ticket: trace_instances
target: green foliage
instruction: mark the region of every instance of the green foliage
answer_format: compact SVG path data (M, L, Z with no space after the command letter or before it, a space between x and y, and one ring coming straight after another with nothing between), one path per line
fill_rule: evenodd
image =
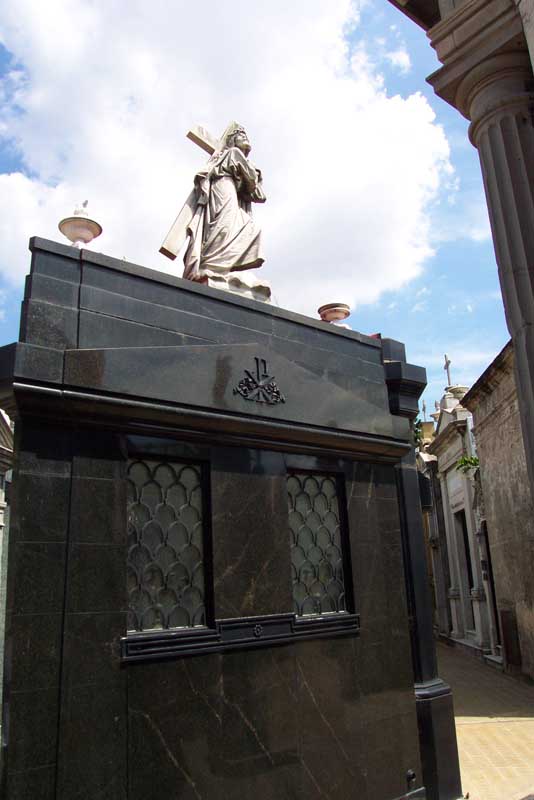
M422 420L418 416L413 423L413 433L415 446L418 447L421 445L422 435Z
M479 465L479 458L476 456L471 456L463 455L456 463L455 468L465 474L471 469L476 469Z

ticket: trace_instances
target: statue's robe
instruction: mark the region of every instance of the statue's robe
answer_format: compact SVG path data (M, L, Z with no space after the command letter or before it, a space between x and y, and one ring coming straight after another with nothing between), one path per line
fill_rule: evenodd
M222 152L215 153L204 168L195 175L195 185L197 196L197 206L192 220L188 228L189 242L184 258L184 278L197 281L204 281L211 275L225 275L229 272L259 268L264 260L261 242L261 232L251 216L251 202L265 202L265 196L263 192L261 174L248 160L240 149L232 147Z

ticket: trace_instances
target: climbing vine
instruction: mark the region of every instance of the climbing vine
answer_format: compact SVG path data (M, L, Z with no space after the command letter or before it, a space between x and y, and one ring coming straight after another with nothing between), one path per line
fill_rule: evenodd
M463 455L456 463L455 468L463 473L467 473L471 469L476 469L479 465L479 458L476 456L471 456Z

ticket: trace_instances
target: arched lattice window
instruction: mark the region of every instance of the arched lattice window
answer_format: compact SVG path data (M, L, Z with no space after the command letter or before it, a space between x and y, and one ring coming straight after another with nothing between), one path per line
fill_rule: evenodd
M202 473L199 465L144 459L135 459L128 462L128 583L129 605L128 628L131 632L175 628L189 628L206 625L205 596Z
M335 475L293 472L288 477L287 483L289 508L289 520L294 610L297 616L347 612L344 571L344 563L339 496L339 483Z

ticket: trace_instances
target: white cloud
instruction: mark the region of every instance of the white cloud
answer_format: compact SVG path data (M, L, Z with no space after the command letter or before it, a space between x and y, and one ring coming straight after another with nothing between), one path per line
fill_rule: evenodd
M403 74L407 74L411 68L411 60L408 51L403 46L393 51L387 52L385 56L387 60Z
M414 313L422 312L426 310L426 303L425 301L421 301L414 304L411 309L411 312Z
M457 193L460 187L458 181L453 180L451 184L452 194L447 197L447 208L442 209L442 213L435 216L432 232L432 240L435 244L466 239L479 243L487 242L491 237L491 231L489 222L487 206L482 193L470 191L462 193L461 203L457 203Z
M261 274L270 281L281 305L315 315L317 305L338 299L355 306L376 301L383 291L397 289L418 275L432 252L428 209L450 172L448 143L426 99L419 92L406 98L387 95L382 74L374 67L363 45L348 47L346 37L358 24L358 13L348 0L293 0L277 0L252 7L243 1L209 5L176 2L131 0L126 14L121 4L91 4L77 0L38 3L34 0L4 0L0 17L0 40L13 55L15 66L4 82L0 134L16 144L26 167L25 174L0 175L1 274L10 283L20 283L28 267L27 239L34 234L60 240L56 222L84 198L105 229L93 248L159 269L181 273L181 262L170 262L158 253L159 246L190 189L194 172L204 161L202 152L184 138L189 125L201 123L218 133L231 118L246 124L254 146L252 158L263 170L268 203L255 212L264 230L267 260Z
M467 313L472 314L474 311L474 306L472 302L463 302L460 304L456 303L450 304L447 308L447 313L451 315L457 314L463 314Z

